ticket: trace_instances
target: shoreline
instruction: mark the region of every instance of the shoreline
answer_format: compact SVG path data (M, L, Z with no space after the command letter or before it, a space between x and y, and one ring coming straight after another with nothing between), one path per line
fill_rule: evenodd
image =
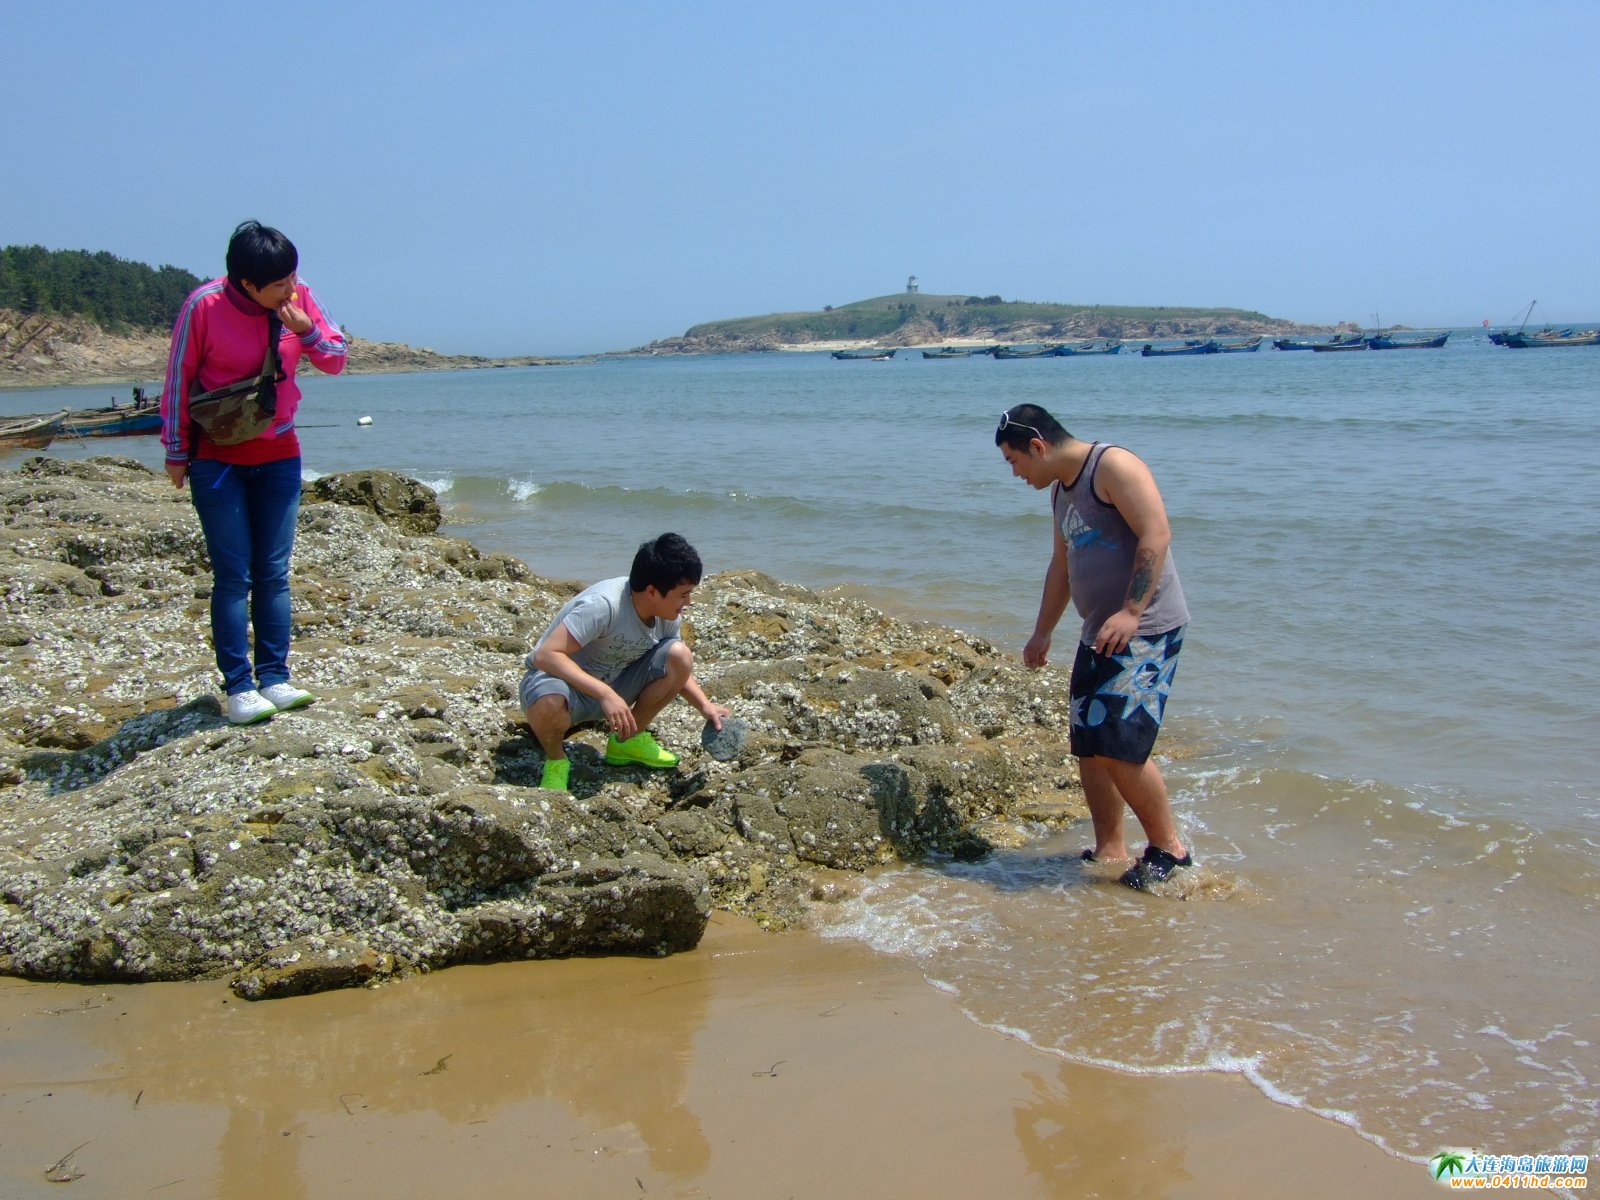
M577 959L459 968L370 990L334 992L266 1005L240 1004L220 984L52 985L0 980L0 1095L9 1134L0 1173L7 1196L55 1195L44 1170L68 1153L88 1194L195 1197L453 1195L487 1188L522 1195L533 1177L544 1195L1047 1197L1066 1195L1224 1197L1292 1192L1303 1200L1370 1194L1423 1197L1438 1192L1423 1166L1393 1157L1336 1123L1271 1102L1238 1077L1126 1075L1062 1060L973 1023L909 964L805 931L778 938L718 913L698 949L664 959Z
M252 731L219 730L210 685L208 657L192 638L193 576L179 568L197 548L186 506L150 472L102 460L19 475L12 497L37 592L7 654L35 680L83 678L69 695L25 694L21 669L4 766L16 805L5 847L52 874L12 873L17 895L43 893L58 928L80 894L94 928L72 942L70 962L106 972L189 969L147 960L142 914L211 943L267 940L261 921L202 910L215 881L282 879L297 896L330 882L353 819L391 823L414 848L411 820L471 817L483 841L422 871L456 892L448 911L404 891L406 931L329 909L345 936L273 931L267 961L230 950L191 967L241 975L185 984L31 983L0 977L1 1097L14 1131L0 1168L25 1184L92 1134L75 1168L122 1172L109 1194L258 1195L264 1178L278 1195L458 1194L461 1175L517 1189L530 1166L564 1195L665 1194L786 1195L897 1195L912 1180L919 1195L1232 1194L1282 1188L1331 1197L1376 1180L1387 1196L1433 1191L1422 1169L1326 1120L1273 1103L1239 1077L1121 1074L1064 1060L970 1021L910 963L812 934L799 913L871 866L880 817L856 801L863 766L892 769L898 855L991 844L1082 821L1082 808L1059 775L1038 791L1041 764L1060 760L1058 710L1012 724L1034 690L1031 676L950 630L903 629L860 606L747 572L713 578L695 624L713 686L758 730L741 763L691 761L681 788L600 770L597 745L575 739L584 802L562 820L576 837L593 899L580 924L600 932L619 881L644 900L682 882L685 897L716 896L703 940L671 958L574 958L478 965L440 941L476 906L469 953L528 954L514 937L541 931L537 913L508 906L503 888L542 846L513 820L539 765L507 722L508 680L543 612L565 593L513 560L434 536L401 492L370 515L349 499L308 506L297 561L315 706ZM663 857L648 875L596 870L616 830ZM275 973L278 949L310 959L331 941L343 954L334 983ZM45 551L50 538L69 535L77 562L113 526L115 555L81 573ZM144 659L134 693L91 663ZM377 990L349 986L395 968L391 954L422 964ZM134 612L156 658L116 642ZM154 823L130 808L172 792L178 804ZM698 724L677 713L663 721L674 741L691 746ZM927 744L903 746L891 735L902 721L926 732ZM42 504L61 509L64 528L28 526ZM466 905L486 868L500 873L484 904ZM112 842L145 849L116 863L93 851ZM174 1170L173 1146L195 1147L195 1167ZM729 911L796 931L776 939ZM637 907L611 923L622 934L648 914ZM289 855L295 844L323 846L320 862ZM993 726L980 749L957 730ZM263 992L287 997L270 1006L238 1003ZM349 987L305 996L279 987ZM387 843L360 835L362 856ZM782 811L759 802L781 788Z

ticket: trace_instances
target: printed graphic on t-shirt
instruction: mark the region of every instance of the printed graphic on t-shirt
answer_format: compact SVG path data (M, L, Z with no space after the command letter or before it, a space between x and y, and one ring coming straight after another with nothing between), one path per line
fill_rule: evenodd
M1097 545L1109 550L1116 550L1120 548L1120 539L1114 540L1107 537L1105 530L1093 528L1083 519L1075 505L1068 503L1061 526L1062 538L1070 549L1078 550Z

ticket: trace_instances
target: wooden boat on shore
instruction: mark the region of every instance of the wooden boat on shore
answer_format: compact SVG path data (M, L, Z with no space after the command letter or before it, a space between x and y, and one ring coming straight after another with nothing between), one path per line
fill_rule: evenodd
M892 359L895 354L895 348L862 348L849 350L836 350L831 352L833 358L840 360L847 360L878 361Z
M60 430L70 410L62 410L56 413L0 419L0 448L11 449L42 449L48 446Z
M1123 343L1117 339L1108 339L1102 342L1094 341L1079 343L1064 343L1051 348L1046 352L1050 356L1064 357L1115 354L1120 352Z
M161 417L159 407L153 403L146 408L123 407L76 410L69 413L62 425L61 434L84 437L134 436L160 433Z
M1218 352L1217 343L1208 340L1189 339L1179 345L1159 346L1147 343L1140 349L1140 355L1146 357L1214 354Z
M1518 332L1504 333L1498 340L1498 344L1508 348L1540 348L1600 345L1600 330L1593 329L1581 331L1570 329L1550 330L1531 333Z
M973 352L970 348L941 347L934 350L922 350L923 359L949 359L970 357Z
M997 359L1017 359L1042 357L1051 352L1052 347L1043 345L1035 345L1024 344L1020 345L1004 345L996 347L993 352L993 356Z
M1437 335L1418 337L1393 337L1386 335L1377 335L1366 338L1366 342L1371 350L1389 350L1439 348L1445 345L1449 337L1449 331Z
M1263 336L1259 335L1253 338L1216 340L1215 344L1217 353L1240 353L1257 352L1263 340Z

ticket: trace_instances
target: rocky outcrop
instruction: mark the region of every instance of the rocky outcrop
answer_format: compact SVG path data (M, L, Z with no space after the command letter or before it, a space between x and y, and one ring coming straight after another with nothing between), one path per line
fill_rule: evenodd
M462 962L581 954L666 953L694 946L713 906L744 913L777 930L803 919L809 897L836 894L845 874L899 859L981 854L1082 815L1074 768L1066 753L1064 680L1045 680L961 631L898 622L856 601L812 592L747 570L714 576L701 587L686 630L704 686L750 727L738 757L719 763L699 748L700 717L677 703L654 726L684 759L672 773L605 767L599 731L573 733L571 794L537 788L543 757L515 708L522 654L577 585L535 577L522 562L438 534L439 506L423 485L380 471L319 479L304 490L294 571L296 680L318 693L316 705L246 729L228 726L220 711L207 633L210 568L187 495L129 459L69 463L38 456L0 480L0 971L37 978L126 981L229 977L239 995L255 998L359 984Z

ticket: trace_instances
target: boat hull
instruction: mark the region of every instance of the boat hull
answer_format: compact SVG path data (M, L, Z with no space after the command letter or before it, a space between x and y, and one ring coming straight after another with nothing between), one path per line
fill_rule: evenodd
M1204 355L1218 353L1216 342L1206 341L1195 344L1169 347L1158 347L1148 344L1141 348L1140 355L1146 357L1154 357Z
M1373 350L1395 350L1441 348L1448 342L1449 333L1447 332L1430 338L1410 339L1395 339L1381 336L1366 338L1368 347Z
M1121 342L1114 341L1101 345L1092 343L1080 345L1065 344L1052 348L1047 352L1047 356L1065 357L1111 355L1118 354L1121 349Z
M122 409L102 409L80 410L69 413L62 426L62 433L84 437L135 436L160 433L161 419L159 409L152 407L144 410Z
M1503 335L1498 344L1512 349L1587 346L1600 345L1600 332L1591 331L1583 334L1575 334L1563 336L1549 336L1515 333Z
M58 413L12 419L0 422L0 448L13 449L45 449L60 432L68 411L63 410Z

